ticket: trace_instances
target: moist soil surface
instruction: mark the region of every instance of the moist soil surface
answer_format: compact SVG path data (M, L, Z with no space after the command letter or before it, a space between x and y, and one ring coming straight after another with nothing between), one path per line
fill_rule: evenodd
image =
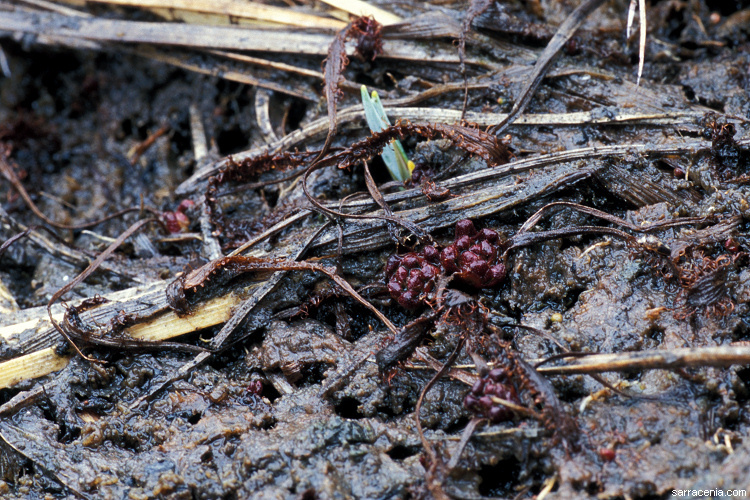
M513 242L530 216L552 201L592 207L638 227L688 216L696 222L639 234L616 222L566 207L546 211L533 231L552 236L507 251L505 279L484 287L457 275L443 284L457 306L441 295L408 310L387 292L385 267L390 255L423 252L425 244L398 225L342 218L341 249L336 225L315 212L262 241L253 255L266 259L287 258L323 226L330 239L309 248L301 258L333 268L394 324L400 335L392 334L377 315L318 272L288 271L233 334L231 345L158 392L154 391L194 356L176 349L82 345L86 353L107 362L98 367L75 355L61 371L0 390L0 404L34 389L38 395L0 416L0 495L4 498L380 498L534 498L667 498L676 489L750 489L750 367L740 366L610 372L599 375L543 375L529 383L529 366L561 352L615 353L748 344L750 337L749 233L750 5L742 1L709 1L649 2L645 72L637 88L637 36L624 45L628 1L606 2L568 43L526 111L529 115L589 113L587 119L514 124L502 134L514 161L591 147L582 157L549 161L496 178L480 177L494 167L450 140L403 137L404 148L427 180L450 192L425 196L417 182L393 186L380 159L369 162L376 185L391 196L393 212L420 226L439 250L454 244L456 222L464 218ZM120 247L101 269L63 297L68 304L149 283L170 283L210 259L200 220L207 180L191 181L194 172L226 156L261 150L327 114L320 80L309 84L316 101L191 72L108 45L96 51L46 45L39 41L7 37L1 42L12 74L0 80L0 140L6 157L39 210L58 223L77 224L132 207L152 207L164 221L178 213L183 227L151 225ZM466 47L469 113L506 113L519 96L531 64L576 2L496 2L474 19ZM293 214L312 207L297 180L235 190L284 175L273 171L222 184L210 230L225 254ZM0 257L2 325L20 323L86 267L24 238L13 243ZM352 57L343 77L381 89L384 103L424 93L407 106L461 111L464 83L459 64L398 61L385 56L364 62ZM319 169L306 181L318 200L370 200L366 176L361 166ZM136 211L81 231L55 228L55 245L95 256L142 215ZM466 400L476 380L494 367L504 370L502 384L527 412L507 410L492 420ZM2 179L3 242L20 232L19 227L44 225L9 183ZM228 272L187 297L191 307L269 277ZM383 5L406 18L427 11L462 20L467 5L443 3ZM459 346L456 374L439 378L424 396L419 413L429 451L420 437L414 415L423 388ZM368 136L364 121L343 124L332 144L336 152ZM455 54L454 37L432 34L417 43ZM220 325L173 340L201 347L218 333ZM195 116L203 124L208 156L196 159ZM319 151L325 135L317 134L284 151ZM274 59L319 70L322 59L286 55ZM594 230L554 237L554 232L585 226L615 228L632 236ZM2 361L22 354L13 339L2 338ZM348 88L340 98L339 110L359 104L359 92ZM614 121L627 113L651 116L637 121ZM433 311L423 330L407 327ZM601 155L597 148L625 146L615 154ZM280 72L280 85L302 85ZM57 351L74 353L60 337ZM424 92L454 84L452 91Z

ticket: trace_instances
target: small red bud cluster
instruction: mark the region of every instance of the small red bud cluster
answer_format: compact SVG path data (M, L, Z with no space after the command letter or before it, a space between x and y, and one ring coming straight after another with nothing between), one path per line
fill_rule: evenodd
M515 389L509 380L507 371L503 368L495 368L486 375L475 382L470 393L464 398L464 407L481 417L488 418L493 424L510 419L512 415L512 410L494 401L493 397L520 404Z
M187 231L190 224L190 219L184 212L193 206L194 206L194 202L190 200L184 199L179 205L176 211L166 211L161 213L161 218L168 231L173 234Z
M736 253L740 251L740 245L738 241L734 238L733 237L729 237L729 238L725 240L724 245L725 249L729 251L729 252Z
M246 390L249 393L259 396L263 393L263 381L255 379L249 382Z

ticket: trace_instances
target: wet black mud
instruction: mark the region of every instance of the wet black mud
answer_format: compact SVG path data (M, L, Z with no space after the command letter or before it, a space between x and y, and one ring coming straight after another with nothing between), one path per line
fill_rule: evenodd
M375 356L398 341L374 314L314 272L293 271L261 302L260 322L244 322L235 344L142 404L136 404L192 358L186 353L92 350L109 363L98 369L76 356L62 371L0 391L0 403L44 383L44 391L31 403L0 417L0 498L290 498L430 498L432 480L454 498L615 498L667 498L673 489L750 489L750 368L744 366L604 373L599 381L585 375L546 376L564 415L549 415L550 407L520 396L519 403L547 414L540 420L517 415L496 424L483 420L459 457L453 457L473 415L463 403L471 387L459 377L440 378L421 402L420 421L441 462L456 465L434 479L413 415L423 388L436 372L425 359L444 363L465 333L459 321L433 324L393 367L381 373ZM552 239L510 251L505 279L501 285L478 290L457 279L447 286L468 294L485 316L484 338L470 340L455 364L475 376L476 356L489 362L499 341L529 365L566 350L606 353L750 343L750 238L747 231L750 166L750 49L747 2L655 2L649 5L649 42L642 85L636 90L637 43L622 45L628 1L606 2L571 42L527 109L527 114L591 112L605 118L627 112L650 113L696 112L676 127L662 122L517 125L508 129L510 149L517 161L550 152L633 144L664 148L678 139L701 141L705 148L660 155L629 151L605 157L596 154L527 171L471 184L488 166L444 141L403 140L407 151L436 182L467 175L445 200L425 201L390 191L393 209L424 225L441 248L454 241L454 222L465 217L510 239L535 212L550 202L565 201L596 208L638 226L683 217L713 217L699 224L661 229L645 242L592 233ZM189 107L201 117L215 159L265 144L254 116L258 88L200 75L115 50L100 52L47 47L2 39L13 75L0 81L0 140L38 208L59 223L81 222L137 205L175 213L182 199L198 200L205 186L176 196L175 192L196 170ZM72 301L176 276L205 262L199 238L176 238L153 225L142 239L133 239L108 261L109 270L97 272L66 297ZM468 44L468 57L493 59L517 69L545 45L574 2L497 2L473 22L485 41ZM337 230L305 255L338 271L399 328L429 312L429 306L407 311L387 295L383 267L396 248L385 225L372 236L353 223L343 226L343 259L337 263ZM23 309L42 306L83 268L21 240L0 256L2 325L20 322ZM285 183L220 197L225 253L283 219L280 207L309 208L300 187ZM462 81L457 65L353 61L345 77L385 88L393 99L442 83ZM469 97L469 112L507 113L525 74L494 72ZM368 191L362 170L329 168L310 177L311 190L322 199L339 200ZM325 114L325 102L310 102L272 93L272 122L281 136ZM134 213L87 230L58 231L65 241L84 252L97 253L139 217ZM319 214L270 238L261 250L279 258L328 220ZM538 231L613 224L573 210L559 209L540 220ZM26 227L40 222L4 179L0 187L3 211ZM418 104L439 109L461 109L463 93L452 91ZM344 126L333 147L344 147L364 137L361 123ZM246 284L233 276L194 297L195 302ZM190 334L185 341L202 346L217 333L219 327ZM199 235L198 211L187 208L190 235ZM377 159L370 165L380 186L390 180ZM463 5L441 3L439 9L460 19ZM138 155L132 151L162 128L166 131ZM499 56L498 43L511 44L519 51ZM18 232L6 223L0 230L3 242ZM405 16L419 7L398 4L393 10ZM357 104L356 93L347 92L340 107ZM483 211L487 198L505 205ZM14 349L0 343L0 353L10 358ZM319 148L322 136L299 147ZM461 201L477 190L476 204ZM565 418L573 419L578 430L574 436Z

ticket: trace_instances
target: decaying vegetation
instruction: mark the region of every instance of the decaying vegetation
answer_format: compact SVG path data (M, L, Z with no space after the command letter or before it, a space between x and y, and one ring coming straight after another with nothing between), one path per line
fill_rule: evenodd
M746 2L638 2L638 40L630 40L635 1L367 3L351 1L311 2L21 1L3 2L0 102L1 232L0 263L0 493L3 497L256 498L646 498L684 487L749 489L750 399L748 180L750 175L748 11ZM395 139L401 140L417 167L406 182L390 181L378 154ZM393 126L370 135L359 98L362 83L378 91Z

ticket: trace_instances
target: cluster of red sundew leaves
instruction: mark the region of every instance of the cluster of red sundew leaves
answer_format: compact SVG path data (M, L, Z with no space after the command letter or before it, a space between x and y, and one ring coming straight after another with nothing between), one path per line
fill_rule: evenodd
M391 256L386 265L385 272L388 290L391 296L398 304L407 309L414 309L435 299L438 277L442 275L451 275L476 288L491 288L501 283L506 275L505 265L502 261L503 242L497 232L489 229L477 230L472 221L465 219L456 223L454 242L440 250L433 246L426 246L421 251Z
M464 406L475 414L488 419L494 424L512 418L512 410L496 402L493 398L499 398L517 404L521 404L516 391L509 378L507 369L501 367L493 369L483 377L478 379L473 385L471 391L464 399Z
M388 291L393 299L404 308L413 309L435 300L440 276L452 276L477 289L495 287L505 280L506 270L502 258L504 243L497 232L489 229L477 230L472 221L465 219L457 222L453 242L441 250L434 246L426 246L421 251L391 256L387 262L385 270ZM499 367L492 370L474 383L471 392L464 398L464 407L476 415L486 418L495 423L511 418L513 412L500 404L493 397L520 404L516 391L505 368Z

